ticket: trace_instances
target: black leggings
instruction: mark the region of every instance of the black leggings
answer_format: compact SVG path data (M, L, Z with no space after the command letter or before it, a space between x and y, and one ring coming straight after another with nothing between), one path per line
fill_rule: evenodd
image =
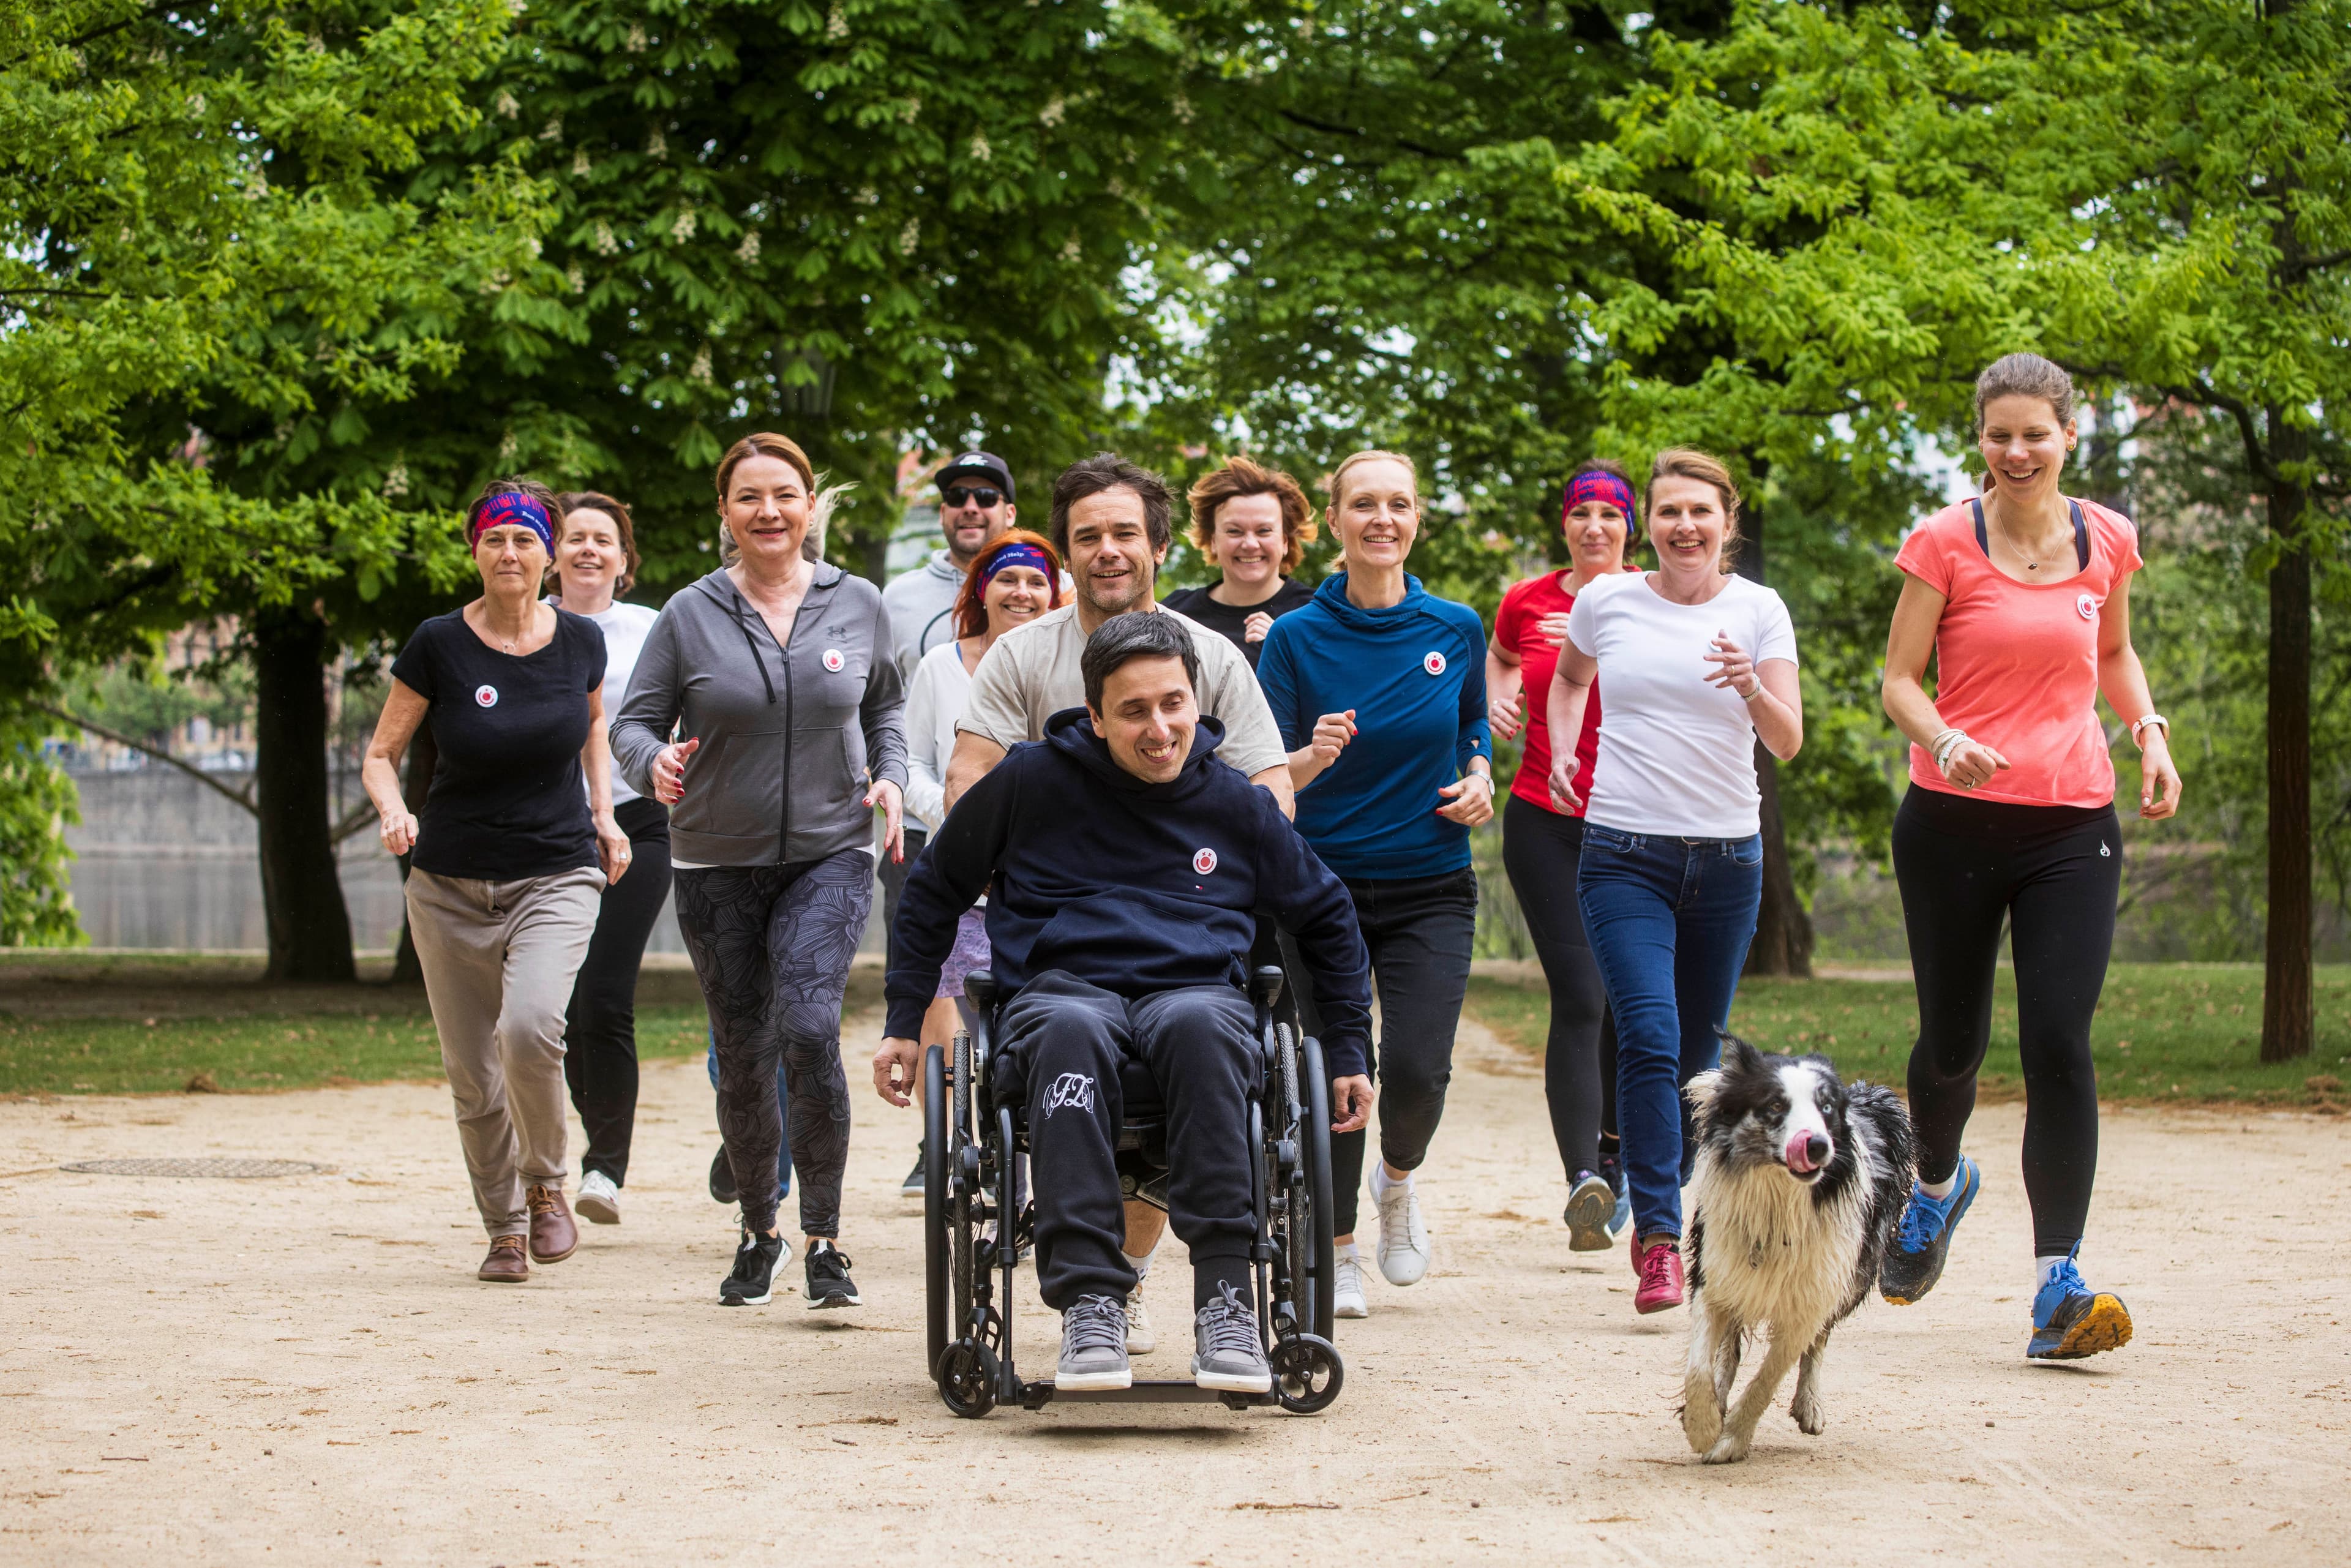
M875 862L862 847L814 861L764 867L687 869L675 873L677 917L708 1008L717 1066L720 1127L747 1228L761 1234L776 1226L778 1151L784 1136L775 1084L779 1053L791 1108L790 1148L800 1176L799 1210L803 1234L836 1239L852 1116L838 1035L847 976L871 907Z
M639 1070L634 1027L634 998L643 956L672 883L668 813L656 800L641 797L619 803L613 815L632 846L628 873L604 889L593 935L578 974L567 1013L565 1076L587 1140L581 1172L602 1171L617 1186L625 1185L639 1088Z
M2027 1106L2023 1145L2023 1179L2033 1218L2036 1257L2070 1253L2082 1237L2095 1178L2098 1125L2090 1029L2110 956L2122 864L2122 841L2115 810L1988 801L1912 787L1896 815L1891 850L1904 908L1920 1015L1920 1032L1908 1068L1909 1105L1918 1141L1918 1172L1924 1181L1946 1180L1955 1170L1990 1036L1995 967L2004 916L2009 925L2018 994L2020 1057Z
M1599 1168L1602 1138L1614 1142L1616 1040L1605 990L1586 935L1576 891L1584 823L1583 819L1550 811L1513 794L1502 811L1504 865L1547 983L1550 1005L1545 1065L1545 1091L1554 1137L1568 1183Z

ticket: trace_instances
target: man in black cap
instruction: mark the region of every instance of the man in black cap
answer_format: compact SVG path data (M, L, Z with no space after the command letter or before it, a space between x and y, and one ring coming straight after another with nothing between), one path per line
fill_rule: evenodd
M893 580L883 591L902 681L910 685L925 653L956 636L952 608L970 565L980 550L1015 525L1014 485L1008 464L1001 457L982 450L959 453L936 476L940 496L940 522L946 548L933 552L923 565ZM915 846L908 844L907 863L913 861Z

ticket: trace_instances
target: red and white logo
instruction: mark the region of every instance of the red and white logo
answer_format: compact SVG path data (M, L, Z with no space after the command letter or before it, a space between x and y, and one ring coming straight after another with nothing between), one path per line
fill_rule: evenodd
M1447 660L1441 652L1432 651L1425 655L1423 662L1424 670L1431 676L1442 675L1447 668Z
M844 668L846 661L842 653L837 649L826 649L821 655L821 662L825 670L831 673L839 673Z
M499 700L499 694L495 686L486 684L477 687L473 695L479 706L485 709L494 707Z
M2077 612L2086 621L2095 621L2098 612L2097 601L2087 592L2077 594L2076 604Z
M1192 860L1192 867L1197 874L1206 875L1214 872L1218 862L1217 855L1213 849L1204 847L1197 851Z

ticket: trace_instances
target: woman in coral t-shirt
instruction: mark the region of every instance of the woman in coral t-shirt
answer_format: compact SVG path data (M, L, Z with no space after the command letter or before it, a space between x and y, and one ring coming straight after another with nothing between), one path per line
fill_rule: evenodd
M1584 824L1583 802L1563 812L1550 799L1551 740L1544 703L1575 595L1596 578L1624 571L1637 509L1628 475L1614 462L1593 459L1575 471L1563 489L1562 522L1573 564L1513 584L1501 600L1486 660L1490 727L1498 743L1525 730L1521 758L1502 816L1505 867L1547 983L1551 1001L1544 1090L1570 1194L1564 1215L1572 1250L1604 1250L1630 1220L1630 1200L1622 1168L1615 1123L1615 1045L1604 988L1589 944L1575 893ZM1596 757L1602 707L1595 689L1575 746L1583 778L1590 779Z
M2059 476L2077 437L2068 374L2038 355L2012 354L1991 365L1976 383L1979 444L1988 468L1986 495L1928 518L1896 555L1906 579L1890 632L1884 683L1885 709L1910 740L1910 788L1896 817L1892 850L1908 933L1921 1024L1908 1071L1909 1104L1918 1140L1917 1183L1881 1274L1881 1293L1898 1305L1920 1300L1940 1276L1952 1232L1980 1188L1981 1168L1959 1151L1990 1032L1995 965L2003 922L2011 928L2027 1111L2022 1168L2035 1229L2036 1282L2028 1358L2070 1360L2127 1343L2131 1319L2117 1296L2088 1290L2075 1266L2095 1176L2098 1121L2089 1031L2111 952L2122 860L2114 769L2095 702L2101 691L2143 749L2139 815L2159 821L2177 811L2181 786L2128 629L2128 576L2142 565L2127 518L2060 493ZM1935 696L1922 684L1930 652L1938 667Z

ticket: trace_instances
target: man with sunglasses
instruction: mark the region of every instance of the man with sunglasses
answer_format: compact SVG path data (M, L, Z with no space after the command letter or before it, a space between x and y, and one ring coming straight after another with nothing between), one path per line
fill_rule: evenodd
M925 653L956 637L953 606L971 563L984 548L1015 525L1014 486L1008 465L1000 456L983 451L958 454L936 476L940 494L940 522L946 548L933 552L924 564L893 580L883 591L893 639L893 655L908 685ZM912 862L914 846L909 844L907 861Z

